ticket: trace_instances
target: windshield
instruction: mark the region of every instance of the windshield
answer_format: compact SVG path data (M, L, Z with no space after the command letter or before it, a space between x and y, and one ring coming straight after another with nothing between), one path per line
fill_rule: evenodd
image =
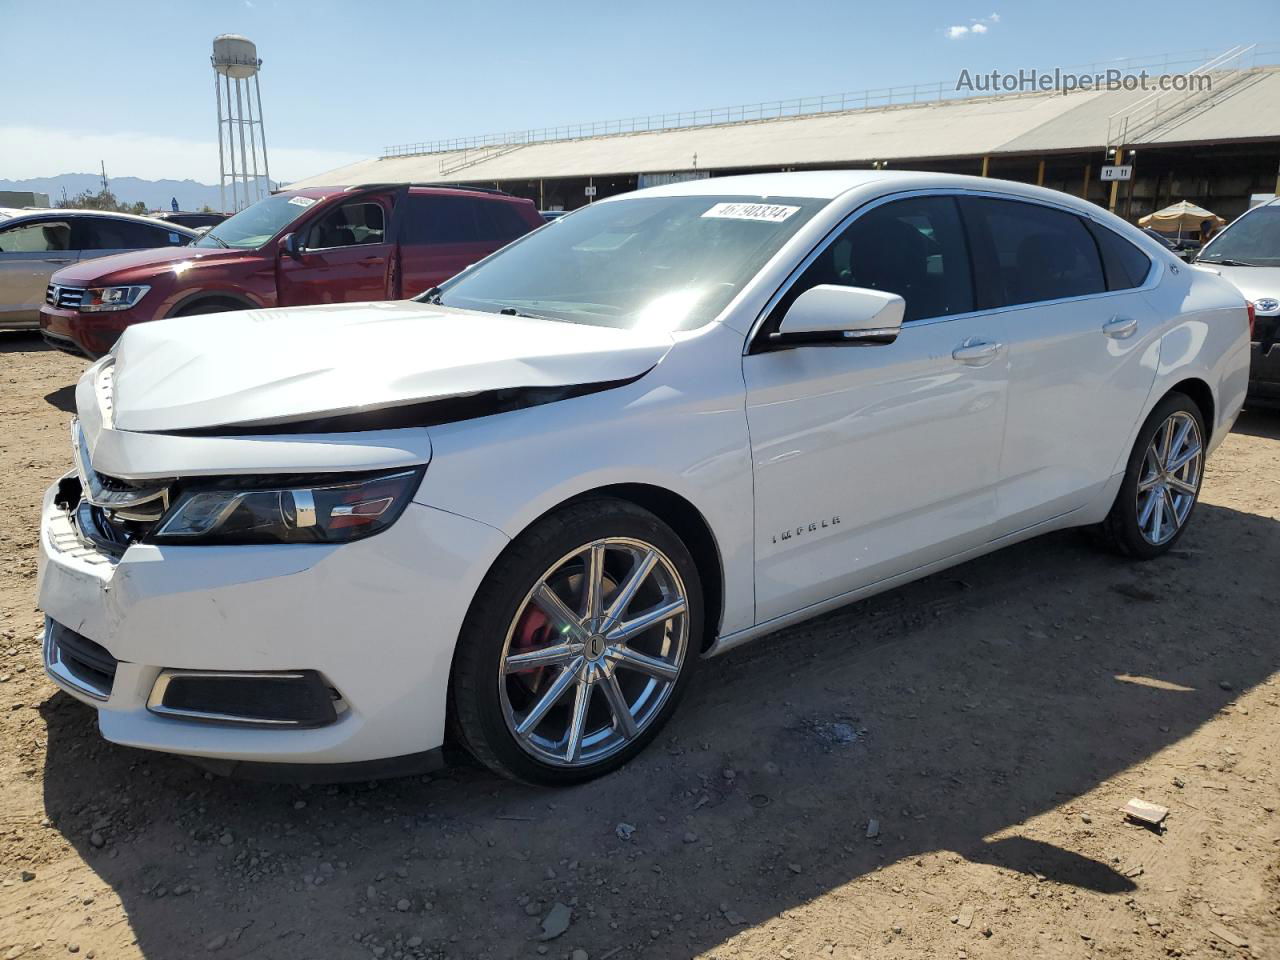
M496 255L423 296L445 305L485 311L516 313L601 326L669 330L692 329L713 319L786 241L828 201L809 198L675 196L625 199L590 205L533 232Z
M1280 204L1256 208L1242 216L1207 246L1198 257L1198 262L1217 263L1235 262L1239 264L1253 266L1280 266Z
M259 201L212 228L191 245L198 247L224 247L247 249L260 247L303 213L317 201L311 198L295 195L277 194Z

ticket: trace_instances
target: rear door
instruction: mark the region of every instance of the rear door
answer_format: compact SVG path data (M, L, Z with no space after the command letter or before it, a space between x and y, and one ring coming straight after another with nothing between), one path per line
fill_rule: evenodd
M407 207L408 216L403 225L401 254L404 273L404 294L413 296L441 283L528 231L530 227L507 200L473 195L437 193L410 194Z
M1002 313L1009 346L1009 399L995 536L1005 535L1087 505L1122 464L1128 441L1155 377L1160 333L1158 318L1140 290L1153 268L1150 259L1124 238L1089 219L1062 208L1023 200L970 197L960 202L973 239L979 304Z
M298 248L295 257L280 251L277 263L278 302L282 306L384 300L396 294L396 262L391 219L392 193L360 195L328 207L299 227L295 235Z
M53 273L78 259L78 253L72 247L72 232L70 218L49 217L0 226L0 328L8 326L28 326L38 323L40 306L44 301L47 286Z

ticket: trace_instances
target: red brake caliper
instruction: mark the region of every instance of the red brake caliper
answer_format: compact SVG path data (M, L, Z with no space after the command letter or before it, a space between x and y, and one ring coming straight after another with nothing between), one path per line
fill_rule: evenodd
M549 642L550 622L547 616L540 610L535 607L530 606L521 617L513 638L513 645L520 651L525 652L547 646ZM521 671L517 671L515 675L522 677L534 693L540 688L546 667L534 667Z

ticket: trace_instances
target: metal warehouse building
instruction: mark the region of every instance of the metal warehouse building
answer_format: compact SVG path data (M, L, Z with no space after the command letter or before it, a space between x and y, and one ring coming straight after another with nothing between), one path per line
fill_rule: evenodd
M1063 94L1057 90L977 96L953 83L903 87L805 99L392 147L384 155L299 181L291 186L348 185L406 181L494 186L534 200L542 208L571 209L598 198L678 179L791 169L884 167L974 174L1037 183L1093 200L1132 220L1177 200L1191 200L1229 219L1246 210L1254 196L1280 193L1280 46L1235 48L1227 53L1096 65L1118 85ZM1103 165L1132 165L1132 180L1102 182ZM1141 70L1150 75L1144 90L1135 79ZM1172 89L1158 89L1166 76Z

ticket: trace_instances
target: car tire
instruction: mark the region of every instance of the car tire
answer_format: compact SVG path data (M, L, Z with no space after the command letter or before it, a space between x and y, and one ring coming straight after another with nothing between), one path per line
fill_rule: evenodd
M534 784L565 785L593 779L622 766L648 744L674 712L698 665L704 613L698 572L688 548L665 522L635 504L610 497L574 502L537 521L505 550L476 593L461 631L450 683L450 720L462 743L479 761L503 776ZM671 611L645 628L643 616L661 617Z
M1099 529L1104 540L1113 549L1124 556L1147 561L1162 555L1174 546L1186 530L1198 499L1204 468L1206 435L1203 415L1197 404L1184 394L1173 392L1160 401L1140 429L1127 463L1122 483L1109 513Z

